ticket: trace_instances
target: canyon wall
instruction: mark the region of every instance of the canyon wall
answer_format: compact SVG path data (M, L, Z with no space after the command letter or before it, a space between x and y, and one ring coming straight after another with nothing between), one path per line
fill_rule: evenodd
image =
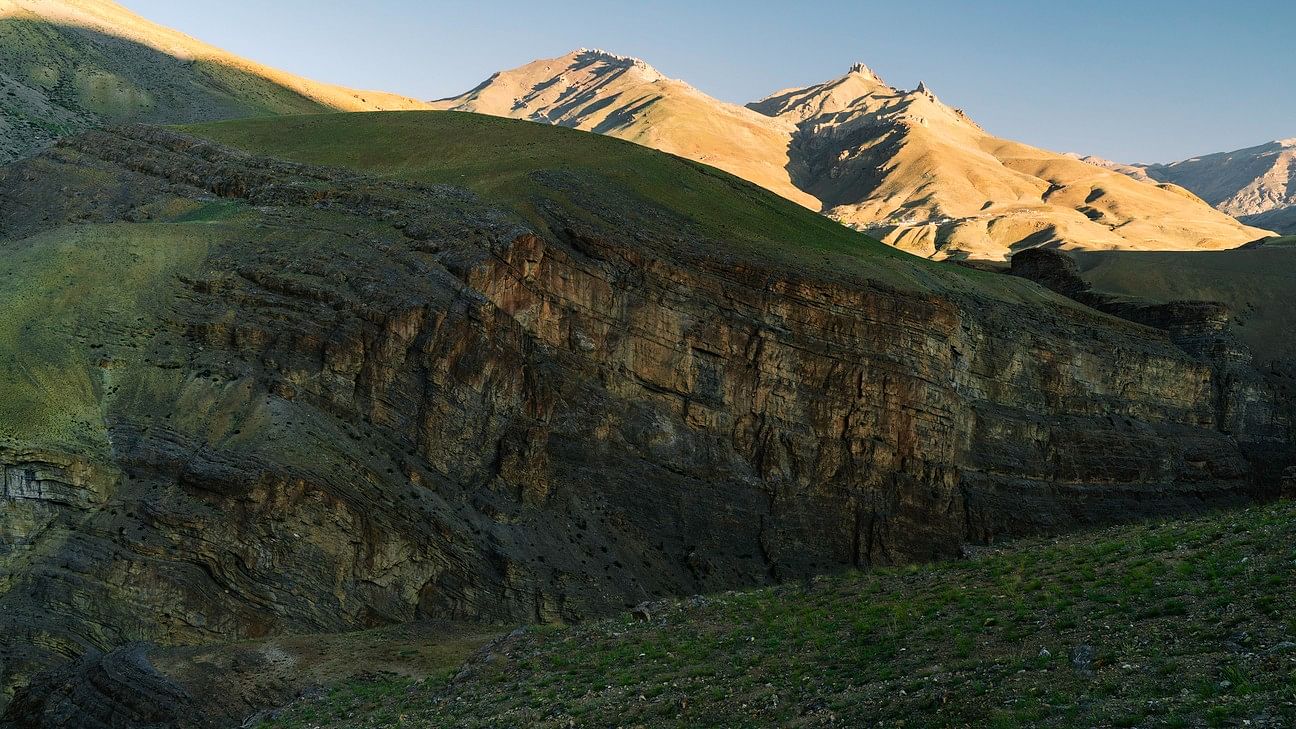
M590 216L539 203L540 221L501 210L457 188L401 182L247 156L182 134L145 128L88 134L0 173L0 230L12 255L59 225L121 226L121 236L156 219L180 200L244 205L199 263L161 278L140 323L86 315L89 368L113 383L94 393L102 417L102 449L19 435L0 447L0 647L6 690L22 685L37 668L139 639L178 644L339 630L424 618L562 622L624 608L659 595L701 593L851 568L957 556L966 544L1240 502L1278 487L1259 477L1287 463L1259 463L1288 438L1271 394L1258 384L1238 417L1218 363L1178 345L1168 333L1075 304L1028 282L921 262L909 283L793 267L632 220L579 182L538 171L535 180L564 189Z

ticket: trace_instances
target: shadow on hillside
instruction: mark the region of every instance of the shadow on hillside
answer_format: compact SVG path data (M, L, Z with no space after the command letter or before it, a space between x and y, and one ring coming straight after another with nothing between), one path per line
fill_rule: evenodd
M324 112L331 108L258 73L212 60L180 58L149 46L90 28L20 19L0 20L0 164L32 154L64 136L97 126L134 122L163 124L199 122L256 116Z

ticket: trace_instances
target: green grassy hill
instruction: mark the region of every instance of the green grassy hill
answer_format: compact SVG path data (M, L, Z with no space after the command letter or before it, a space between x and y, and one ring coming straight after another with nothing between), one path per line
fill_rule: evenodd
M805 585L693 598L653 606L647 619L629 616L569 627L530 628L480 652L454 679L373 678L346 683L296 704L262 725L268 729L423 726L490 727L645 726L1157 727L1292 727L1296 714L1296 506L1290 502L1177 523L1146 524L1055 540L1025 542L959 562L819 579Z
M257 154L311 164L346 168L394 179L468 187L488 201L511 209L540 230L552 233L546 209L560 208L563 217L581 219L610 233L632 228L677 241L676 252L687 252L689 242L702 241L713 248L692 253L746 257L807 273L860 282L871 280L912 290L966 293L1015 301L1041 301L1070 308L1071 302L1005 276L928 261L896 249L817 214L723 171L621 140L574 130L468 113L407 111L378 113L314 115L272 119L254 119L185 126L180 130Z
M719 170L623 141L573 130L461 112L406 112L402 113L313 115L287 119L243 120L182 127L185 131L259 154L311 164L343 167L403 180L466 186L492 201L505 204L546 228L538 207L555 202L586 218L603 209L633 215L637 202L688 216L697 232L771 252L783 248L796 255L832 253L904 260L914 266L918 260ZM574 181L586 190L601 190L608 198L586 209L564 194ZM642 219L629 222L661 227L660 223Z
M1296 299L1296 237L1272 239L1259 246L1223 251L1197 252L1077 252L1073 254L1080 266L1082 276L1100 291L1163 301L1180 300L1210 300L1226 304L1235 316L1233 329L1263 363L1296 359L1296 339L1291 336L1291 305Z
M631 372L639 347L598 362L573 335L548 345L494 288L514 281L499 259L539 231L562 266L542 281L549 301L623 287L647 301L683 284L686 304L660 305L649 325L720 321L724 331L765 331L765 315L710 306L725 296L799 306L798 296L841 295L806 321L777 320L791 428L822 406L848 419L884 400L899 412L953 407L939 389L903 384L919 362L939 381L965 354L945 346L959 316L990 333L979 370L1034 365L1049 348L1084 354L1115 346L1126 362L1159 373L1183 359L1168 342L1017 278L913 258L729 175L625 142L560 128L452 112L301 116L87 134L0 173L0 337L0 457L58 498L8 503L0 568L0 693L87 650L150 641L176 649L395 625L424 618L516 624L601 616L644 597L715 590L867 563L848 534L834 560L775 574L759 534L732 545L720 540L776 518L817 539L823 530L794 509L783 515L740 463L732 430L697 428L658 402L659 380L720 405L705 374L675 385L669 363ZM1228 640L1258 654L1286 640L1290 562L1287 509L1179 526L1149 527L1012 550L967 563L869 574L657 607L646 622L623 619L523 631L448 686L448 669L496 627L474 628L422 670L402 662L402 679L353 680L277 720L294 725L497 725L785 723L935 716L934 722L1135 720L1140 716L1248 716L1288 697L1279 664L1233 657ZM1001 405L1023 424L1051 416L1016 379L987 377L985 418ZM1084 376L1046 374L1058 394L1107 415ZM804 511L841 516L858 541L861 507L827 492ZM951 514L922 506L882 533L917 534ZM871 453L893 438L887 413L858 430ZM257 654L306 656L311 644L257 645ZM949 453L939 470L990 468ZM606 342L629 322L609 303ZM690 523L673 515L709 515L712 505L727 521ZM912 480L898 487L924 498L934 481ZM670 423L672 450L659 450L658 423ZM746 373L748 355L733 355L724 372ZM938 451L944 444L933 431L914 450ZM789 480L778 506L804 496ZM864 362L845 390L834 377ZM593 276L572 292L563 273ZM697 561L690 545L716 538ZM902 542L885 559L911 559ZM1143 393L1152 409L1173 398ZM1183 498L1214 499L1213 486ZM1079 478L1106 478L1086 464Z

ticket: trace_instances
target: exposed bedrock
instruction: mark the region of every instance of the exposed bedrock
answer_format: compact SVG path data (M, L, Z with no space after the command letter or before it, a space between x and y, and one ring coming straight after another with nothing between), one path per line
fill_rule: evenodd
M1266 389L1166 334L1044 295L1019 303L968 292L923 291L793 272L774 264L568 218L558 208L544 208L546 232L490 210L465 193L369 180L350 174L249 158L169 132L135 129L78 138L33 161L47 177L64 169L104 169L146 195L221 196L260 205L267 236L311 220L334 245L301 246L292 254L240 240L209 252L204 270L177 276L159 314L159 335L181 342L165 364L170 390L145 389L104 406L112 448L108 457L20 448L0 451L6 480L0 511L0 659L10 690L43 665L140 640L179 644L364 627L424 617L513 621L575 620L663 595L714 591L853 567L956 556L963 544L1139 517L1197 511L1275 489L1255 445L1286 437ZM51 221L134 215L155 202L140 192L112 192L92 211L78 195L38 203ZM170 413L211 411L230 424L219 434L169 418ZM22 167L0 180L0 200L28 200ZM349 233L337 220L366 221Z
M1273 372L1287 370L1273 362L1257 369L1251 350L1230 331L1234 313L1220 302L1187 300L1156 302L1098 292L1080 277L1076 262L1064 252L1050 249L1033 249L1017 252L1012 259L1011 273L1037 282L1085 305L1162 331L1187 354L1211 366L1215 401L1214 420L1217 429L1235 438L1252 468L1256 496L1271 497L1279 494L1284 472L1296 459L1296 445L1292 441L1291 425L1295 400L1290 381L1272 376Z

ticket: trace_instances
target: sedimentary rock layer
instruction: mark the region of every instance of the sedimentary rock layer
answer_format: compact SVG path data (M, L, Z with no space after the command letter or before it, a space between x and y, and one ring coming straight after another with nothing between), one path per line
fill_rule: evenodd
M1231 503L1260 492L1253 446L1286 438L1265 393L1258 389L1240 430L1225 412L1216 365L1177 346L1167 333L1091 310L1023 281L914 261L907 282L871 278L868 266L840 271L798 270L701 236L651 201L625 200L573 175L537 169L530 179L570 204L535 203L539 218L519 216L458 188L409 183L255 157L183 134L142 127L78 137L0 174L0 236L16 271L55 235L105 227L128 255L145 262L201 240L202 251L167 269L125 309L85 312L67 336L84 344L91 426L62 435L20 429L0 451L6 488L0 507L0 647L7 689L69 657L142 639L175 644L363 627L423 617L571 621L661 595L706 592L860 566L955 556L964 543ZM237 206L234 217L173 224L158 219L196 204ZM127 249L126 242L160 228L171 242Z

